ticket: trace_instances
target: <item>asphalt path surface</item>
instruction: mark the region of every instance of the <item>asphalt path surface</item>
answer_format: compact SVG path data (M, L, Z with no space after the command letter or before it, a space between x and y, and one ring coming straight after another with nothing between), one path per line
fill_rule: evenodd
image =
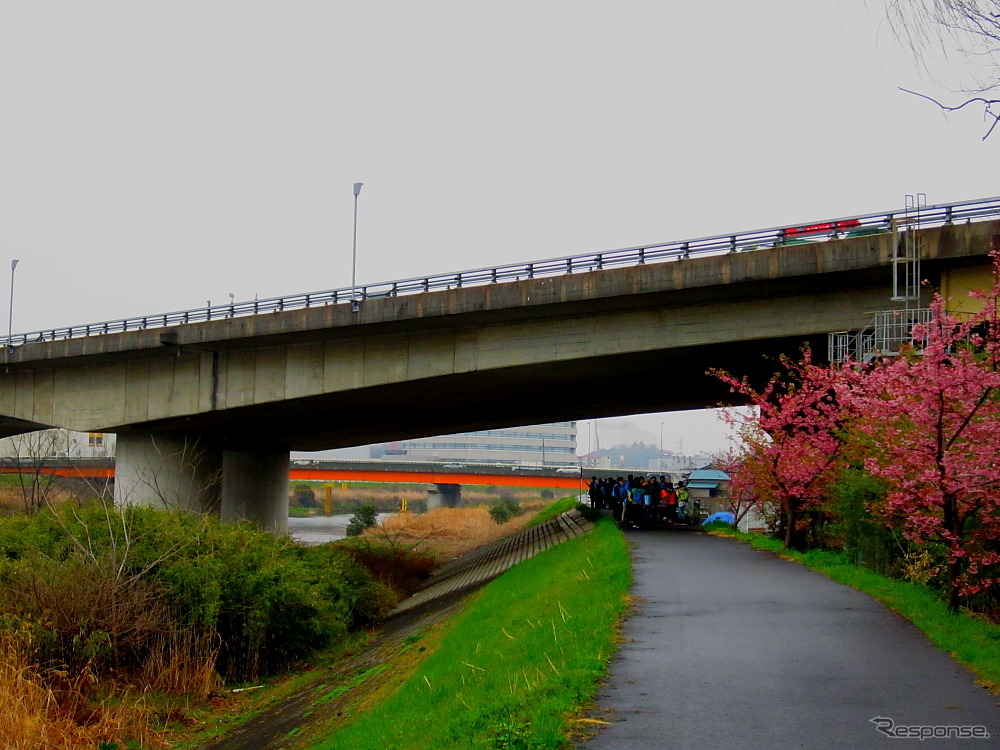
M728 539L683 532L634 531L634 595L641 598L622 635L627 639L612 666L592 716L611 722L601 734L579 745L587 750L678 749L716 750L770 748L1000 748L1000 699L977 684L972 673L933 646L919 630L872 598L800 566ZM914 734L949 731L953 737L920 739L885 736L872 720L878 718L883 729ZM988 734L987 738L955 738L958 732ZM971 729L933 730L933 726Z

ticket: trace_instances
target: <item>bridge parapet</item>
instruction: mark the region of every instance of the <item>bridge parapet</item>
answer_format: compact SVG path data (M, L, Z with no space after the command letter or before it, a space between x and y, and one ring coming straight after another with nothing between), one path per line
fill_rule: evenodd
M1000 216L1000 196L960 202L921 207L915 221L910 208L816 221L790 227L775 227L660 243L406 279L213 306L69 326L0 337L0 344L9 349L26 344L184 326L193 323L224 321L296 310L345 305L353 313L358 311L352 302L373 300L561 276L577 273L636 266L756 250L775 249L793 244L890 233L904 220L907 228L949 227L956 224L987 220ZM166 332L158 343L169 345L178 343L174 333Z

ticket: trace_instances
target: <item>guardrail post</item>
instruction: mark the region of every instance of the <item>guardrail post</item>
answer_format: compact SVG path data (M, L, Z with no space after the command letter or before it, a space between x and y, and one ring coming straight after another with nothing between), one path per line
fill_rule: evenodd
M639 248L637 265L643 265L645 262L645 248Z
M730 246L729 253L733 253L737 252L737 239L735 235L729 236Z

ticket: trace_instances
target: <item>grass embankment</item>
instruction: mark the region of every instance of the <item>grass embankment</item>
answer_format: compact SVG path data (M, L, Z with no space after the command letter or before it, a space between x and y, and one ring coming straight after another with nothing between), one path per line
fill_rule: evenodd
M819 550L800 552L788 550L779 541L757 534L748 534L733 530L722 532L759 549L768 550L780 556L800 563L825 575L834 580L863 592L879 600L891 610L908 619L936 645L977 674L981 683L992 691L1000 693L1000 626L966 612L951 612L944 601L933 591L920 584L889 578L857 565L843 554Z
M455 620L437 648L385 701L361 715L344 714L348 724L314 748L318 750L399 748L429 750L436 748L563 748L573 722L568 716L591 698L614 650L615 624L625 608L632 573L625 540L613 523L602 519L593 532L557 546L518 565L488 585Z
M575 508L579 505L575 497L566 497L555 501L541 510L531 521L527 526L533 526L543 523Z

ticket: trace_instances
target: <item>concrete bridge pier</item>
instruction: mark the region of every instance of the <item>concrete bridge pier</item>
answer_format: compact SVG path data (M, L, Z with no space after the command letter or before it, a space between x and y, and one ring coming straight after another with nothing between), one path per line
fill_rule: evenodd
M287 528L290 459L288 450L247 451L225 450L222 454L221 499L221 519L227 523L244 519L253 521L266 530L276 533L283 533Z
M171 434L118 433L116 446L114 499L117 506L144 505L175 509L186 509L201 512L218 512L220 505L220 482L222 474L222 452L209 446L201 444L197 437Z
M438 483L428 487L427 494L427 511L440 507L457 507L461 497L461 484L450 484Z
M223 521L251 520L267 531L282 533L287 527L289 480L289 454L287 450L247 451L225 450L202 444L197 437L166 434L119 433L117 440L114 499L117 505L141 505L219 514Z

